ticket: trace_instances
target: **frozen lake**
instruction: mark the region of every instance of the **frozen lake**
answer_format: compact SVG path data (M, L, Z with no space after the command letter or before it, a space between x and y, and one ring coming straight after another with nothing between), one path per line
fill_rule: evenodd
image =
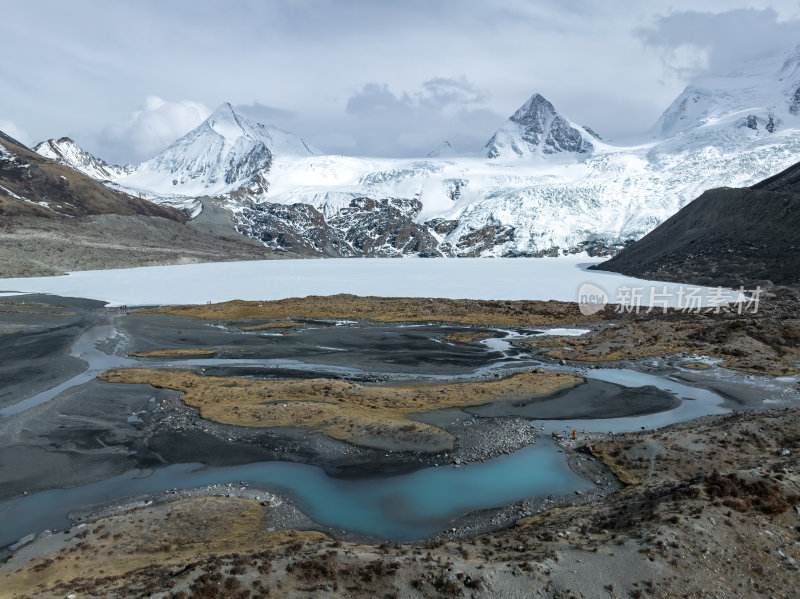
M655 283L607 272L586 270L590 266L604 260L577 256L555 258L363 259L330 259L278 260L200 264L73 272L66 276L11 279L0 279L0 292L34 292L101 300L114 305L149 305L194 304L234 300L266 300L345 293L363 296L409 297L438 297L458 299L535 300L577 301L580 287L588 282L604 291L612 304L621 292L629 295L631 289L641 297L641 305L648 305L652 292L657 297L656 306L678 304L682 286L685 290L701 288L667 283ZM705 288L700 295L714 292Z

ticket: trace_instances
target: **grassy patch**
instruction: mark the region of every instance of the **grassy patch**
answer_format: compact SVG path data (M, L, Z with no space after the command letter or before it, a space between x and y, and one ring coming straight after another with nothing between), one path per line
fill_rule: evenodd
M791 323L781 322L783 337L770 329L774 324L757 322L749 325L743 320L732 319L715 321L704 316L671 314L668 318L652 317L622 321L579 338L564 337L545 339L538 338L526 340L531 345L547 349L546 356L581 361L615 361L623 359L674 354L685 352L724 359L720 366L747 372L776 375L788 375L799 371L791 362L800 355L800 350L790 342L799 334ZM684 365L689 368L704 369L701 365L695 366Z
M303 323L294 322L290 321L284 322L271 322L261 323L256 325L242 326L238 327L243 331L252 331L268 329L273 328L289 328L297 326L302 326Z
M692 362L690 363L686 363L679 365L683 368L694 370L707 370L711 368L711 365L704 363Z
M168 306L142 310L147 313L163 313L196 318L234 320L241 319L281 319L306 318L370 320L380 322L403 322L407 321L454 322L478 325L548 325L569 322L596 322L610 319L615 315L611 309L589 317L582 315L576 304L567 302L455 300L451 299L362 297L351 295L342 294L331 296L313 296L261 302L239 300L208 305Z
M163 357L186 356L212 356L216 353L215 350L195 348L180 348L176 349L166 349L143 351L128 352L130 357Z
M150 369L118 369L101 374L100 378L113 383L145 384L182 391L185 404L198 408L203 417L220 423L253 427L303 427L322 432L334 438L365 446L384 449L411 448L426 451L439 451L452 448L453 437L437 427L409 420L409 415L447 407L477 405L505 399L528 399L544 396L580 383L583 379L554 372L527 372L499 380L436 385L412 385L392 386L362 385L333 379L275 380L205 376L184 370Z
M269 509L252 500L237 498L202 497L181 500L151 509L142 509L123 516L104 519L92 524L81 533L80 543L68 543L64 548L48 557L31 560L23 567L2 577L2 597L28 597L33 589L56 588L65 591L54 595L62 597L80 585L86 590L78 596L92 596L91 588L96 584L113 584L115 578L155 564L166 566L191 562L212 554L226 554L245 551L259 551L301 541L313 542L329 538L320 532L286 530L266 532L264 523Z
M444 338L445 340L452 343L470 343L477 340L491 337L491 333L484 332L466 331L448 334Z

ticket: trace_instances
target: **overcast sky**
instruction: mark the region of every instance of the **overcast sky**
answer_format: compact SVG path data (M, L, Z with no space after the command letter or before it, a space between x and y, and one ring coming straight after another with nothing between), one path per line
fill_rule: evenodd
M800 45L800 1L752 2L733 0L527 0L359 0L211 1L0 0L3 30L0 52L0 128L29 145L50 137L70 136L90 151L110 161L123 163L148 158L200 123L217 106L226 100L256 119L298 133L314 145L329 153L396 156L424 155L447 138L457 150L476 151L511 113L536 91L550 100L562 114L612 139L644 133L692 77L728 71L741 61Z

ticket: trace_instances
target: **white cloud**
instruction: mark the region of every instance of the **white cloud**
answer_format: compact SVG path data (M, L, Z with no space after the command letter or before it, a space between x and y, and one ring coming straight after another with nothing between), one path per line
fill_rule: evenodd
M26 145L30 145L30 138L27 132L8 119L0 119L0 131Z
M500 115L485 107L489 94L463 76L453 78L439 76L422 82L419 86L396 94L384 83L368 83L347 99L345 111L350 121L345 123L363 152L380 155L425 155L447 139L459 151L477 151L508 115Z
M764 9L746 8L719 12L677 11L658 18L652 26L636 30L639 37L660 55L666 66L688 80L702 74L726 75L748 60L774 55L797 45L800 40L798 33L800 22L797 18L783 17L774 7Z
M296 132L326 151L402 155L435 149L444 137L464 150L479 148L500 124L534 92L542 93L566 116L591 126L607 139L644 133L694 75L727 71L746 59L798 44L799 0L673 0L590 2L579 0L406 0L402 2L316 0L230 3L182 0L163 2L147 1L104 3L101 11L91 2L50 2L46 11L36 2L5 2L3 19L15 25L4 30L3 47L27 49L0 65L0 114L31 134L31 142L67 134L96 155L120 163L152 155L200 120L198 115L176 128L162 114L173 107L183 116L199 101L212 108L227 99L256 119ZM150 92L169 99L190 98L196 102L173 103L128 114ZM394 140L402 134L410 147L399 147ZM424 141L405 134L418 132L426 136Z
M166 101L156 96L148 96L141 107L125 120L107 126L101 133L101 143L110 149L117 148L125 148L128 154L139 160L147 159L158 153L178 138L195 128L210 115L210 111L204 104L188 100L183 100L174 102Z

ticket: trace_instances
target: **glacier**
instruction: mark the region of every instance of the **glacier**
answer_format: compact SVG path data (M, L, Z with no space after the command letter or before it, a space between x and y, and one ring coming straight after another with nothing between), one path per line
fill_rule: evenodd
M61 153L60 160L112 186L159 203L182 207L194 216L201 208L197 198L206 195L231 211L237 230L289 255L346 257L359 256L553 256L584 252L592 256L612 254L644 235L710 187L746 187L797 162L800 155L800 46L787 54L747 63L728 76L697 79L682 92L647 133L638 138L618 141L601 139L589 126L581 126L561 114L541 94L534 94L497 131L480 151L458 154L447 142L424 158L385 158L325 155L295 135L251 121L224 103L202 124L146 163L114 168L101 161L94 162L76 150Z

